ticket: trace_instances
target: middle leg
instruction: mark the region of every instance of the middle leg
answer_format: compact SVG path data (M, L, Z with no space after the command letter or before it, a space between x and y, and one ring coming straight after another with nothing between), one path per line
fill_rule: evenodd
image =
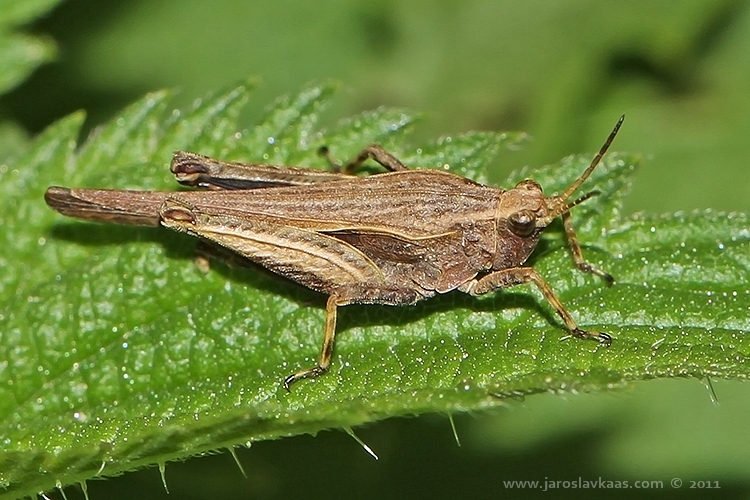
M314 378L328 371L330 367L335 339L337 312L337 307L352 304L406 305L416 303L423 297L417 290L406 288L390 287L377 284L373 285L366 283L359 283L342 287L334 291L329 297L327 303L324 336L318 364L310 368L297 371L284 379L283 386L288 392L292 384L299 380L307 378Z
M325 145L319 149L319 153L325 156L335 171L347 174L351 174L368 159L374 160L389 171L404 171L410 169L393 155L377 144L371 144L365 148L353 159L346 164L342 166L336 163L333 159L328 149Z

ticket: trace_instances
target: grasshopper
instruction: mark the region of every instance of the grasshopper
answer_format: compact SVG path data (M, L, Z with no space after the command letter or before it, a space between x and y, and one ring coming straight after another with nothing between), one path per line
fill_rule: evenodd
M228 163L189 152L176 152L170 167L178 182L202 190L168 192L50 187L44 196L48 205L64 215L91 221L164 227L189 234L225 248L287 278L328 296L322 348L317 365L291 374L282 381L286 389L300 379L317 377L331 367L338 307L353 304L411 305L433 296L455 290L476 296L526 283L533 283L557 312L571 336L594 339L607 346L612 342L609 334L581 329L543 278L533 268L523 265L538 243L541 233L558 215L562 218L565 234L577 269L597 275L612 285L613 277L585 261L571 220L570 209L600 192L591 191L572 201L568 200L599 164L624 120L622 116L586 170L561 195L545 196L539 183L528 179L507 190L483 185L452 173L430 169L412 170L379 145L370 145L344 167L329 171L261 164ZM370 158L388 171L367 176L354 176L354 170Z

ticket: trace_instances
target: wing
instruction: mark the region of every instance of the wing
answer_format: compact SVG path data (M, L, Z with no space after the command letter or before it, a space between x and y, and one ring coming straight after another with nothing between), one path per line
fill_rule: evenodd
M494 220L502 190L482 185L453 174L431 169L377 174L362 178L356 177L302 186L290 186L248 190L163 192L86 189L49 188L45 196L47 203L62 214L83 219L124 224L159 225L159 208L168 197L178 198L208 213L221 213L242 219L263 216L284 219L287 225L318 232L344 232L381 233L412 240L433 237L451 232L455 226Z
M185 199L199 207L212 210L224 207L239 217L246 215L266 215L285 219L289 225L320 232L383 232L409 239L435 236L450 232L455 225L495 219L501 190L481 185L454 174L433 170L416 170L384 173L360 178L302 186L295 186L246 191L221 192L223 198L211 198L212 193L190 193L191 197ZM181 193L181 198L189 193Z

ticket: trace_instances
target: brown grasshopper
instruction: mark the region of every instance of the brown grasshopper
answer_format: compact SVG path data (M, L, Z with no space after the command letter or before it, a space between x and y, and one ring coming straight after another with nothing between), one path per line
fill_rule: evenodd
M44 196L48 205L64 215L92 221L165 227L187 233L224 247L281 275L328 296L322 350L317 365L289 375L283 383L287 391L293 382L322 374L330 368L336 328L337 307L352 304L408 305L455 289L476 296L532 281L560 316L571 336L595 339L608 346L612 338L606 333L584 331L576 323L546 282L532 267L522 266L539 242L541 231L560 215L574 261L579 270L598 275L611 285L612 277L585 261L572 224L569 209L599 193L594 190L572 201L568 200L600 162L624 121L623 115L584 173L560 195L545 197L540 184L527 179L508 190L486 186L452 173L435 170L411 170L378 145L370 145L342 169L330 172L311 169L260 164L229 163L186 152L176 152L170 168L180 183L205 190L176 192L112 190L50 187ZM389 171L359 178L351 173L369 158Z

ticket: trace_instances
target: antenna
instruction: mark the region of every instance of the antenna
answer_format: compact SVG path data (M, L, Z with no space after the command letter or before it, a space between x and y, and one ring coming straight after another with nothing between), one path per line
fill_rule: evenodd
M561 200L567 200L589 176L597 166L616 136L626 116L623 113L605 142L589 166L583 173L563 194L558 197Z

